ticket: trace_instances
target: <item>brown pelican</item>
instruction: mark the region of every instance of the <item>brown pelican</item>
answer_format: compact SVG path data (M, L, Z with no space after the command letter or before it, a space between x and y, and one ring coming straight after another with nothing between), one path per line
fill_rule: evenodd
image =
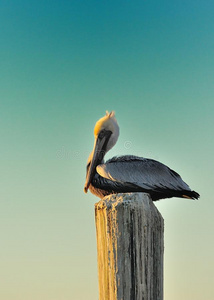
M87 194L88 189L97 196L101 198L110 194L132 192L142 192L150 194L153 201L154 201L164 198L179 197L181 198L198 199L200 195L196 192L191 190L188 186L177 173L165 165L155 160L129 155L114 157L105 163L103 159L105 154L116 144L119 134L119 127L114 112L106 113L106 115L97 121L94 130L95 141L93 150L88 159L86 179L84 190Z

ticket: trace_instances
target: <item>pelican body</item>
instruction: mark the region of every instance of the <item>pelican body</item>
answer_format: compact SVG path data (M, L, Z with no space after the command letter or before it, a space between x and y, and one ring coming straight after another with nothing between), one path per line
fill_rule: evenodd
M97 121L94 130L95 141L93 150L88 159L86 174L86 180L84 190L87 194L88 189L95 195L101 198L109 194L135 192L142 192L150 194L153 201L165 198L178 197L182 198L197 199L199 198L199 194L192 190L188 186L177 173L165 165L155 160L131 155L127 155L113 158L104 163L104 155L116 144L119 134L119 127L114 112L107 113L104 117Z

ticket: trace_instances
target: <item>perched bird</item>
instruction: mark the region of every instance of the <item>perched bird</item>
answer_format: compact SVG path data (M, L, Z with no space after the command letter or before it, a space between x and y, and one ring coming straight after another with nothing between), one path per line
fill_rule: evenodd
M113 158L104 163L104 155L116 144L119 134L119 127L113 111L112 111L97 121L94 130L95 141L93 150L88 159L86 179L84 190L87 194L88 189L97 196L101 198L110 194L132 192L141 192L148 193L154 201L165 198L178 197L182 198L197 199L199 198L199 194L192 190L188 186L177 173L165 165L155 160L131 155L126 155Z

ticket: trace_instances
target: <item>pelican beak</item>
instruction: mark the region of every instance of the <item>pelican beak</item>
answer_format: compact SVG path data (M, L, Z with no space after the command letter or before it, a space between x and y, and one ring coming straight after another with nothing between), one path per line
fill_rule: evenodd
M100 133L97 137L95 143L94 149L92 155L92 159L91 163L87 172L86 180L84 188L84 192L87 193L89 186L93 178L96 168L97 165L100 164L103 159L106 152L106 147L112 132L107 130L104 130L100 132Z

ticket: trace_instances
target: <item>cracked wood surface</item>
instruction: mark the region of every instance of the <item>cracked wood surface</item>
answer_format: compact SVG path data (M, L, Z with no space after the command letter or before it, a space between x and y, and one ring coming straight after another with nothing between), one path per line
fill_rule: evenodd
M164 222L162 217L147 193L127 193L125 194L117 194L107 196L95 204L95 214L97 241L98 274L99 280L99 300L163 300L163 253L164 247L163 240Z

